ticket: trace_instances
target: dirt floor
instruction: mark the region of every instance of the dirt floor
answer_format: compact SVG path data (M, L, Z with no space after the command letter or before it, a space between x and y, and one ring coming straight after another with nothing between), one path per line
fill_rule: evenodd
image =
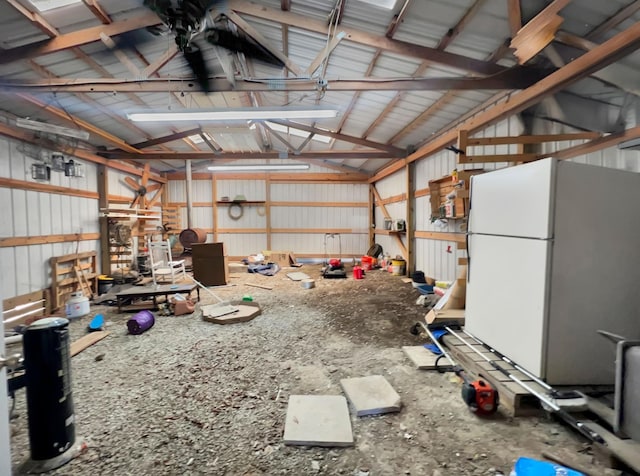
M509 474L518 456L541 458L542 451L550 451L594 469L594 474L610 474L592 455L589 446L570 429L545 417L510 418L502 413L488 419L472 415L461 400L459 382L453 375L416 370L401 350L402 345L421 345L425 340L409 333L410 326L424 317L425 309L415 304L419 292L385 271L368 271L364 280L322 280L319 266L307 265L299 269L285 269L273 277L248 274L231 274L231 286L212 288L222 299L239 299L248 294L261 305L262 315L247 323L223 326L202 321L199 315L157 317L155 326L140 336L127 335L126 323L131 314L118 314L115 307L92 306L92 314L104 312L110 336L72 358L73 385L78 437L88 444L83 454L51 475L315 475L412 475L441 476ZM382 374L402 397L403 409L398 413L375 417L351 417L356 445L350 448L317 448L284 446L282 438L289 394L341 394L340 378ZM29 457L25 393L22 389L17 395L12 431L12 449L14 465ZM316 287L308 290L287 278L287 272L302 271L316 279ZM72 341L85 334L90 316L71 322ZM273 286L273 291L246 286L249 282ZM203 291L202 302L216 302Z

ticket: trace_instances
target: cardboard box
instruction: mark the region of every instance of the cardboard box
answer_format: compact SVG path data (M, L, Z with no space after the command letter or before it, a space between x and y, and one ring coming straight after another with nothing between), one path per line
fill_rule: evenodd
M265 262L269 262L274 263L281 267L288 267L292 265L291 252L289 251L274 251L267 250L261 252L265 257Z

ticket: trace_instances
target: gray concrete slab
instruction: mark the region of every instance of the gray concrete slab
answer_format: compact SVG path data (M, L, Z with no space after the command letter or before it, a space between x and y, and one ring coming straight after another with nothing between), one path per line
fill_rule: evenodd
M344 379L340 381L342 388L355 410L357 416L373 415L400 411L402 405L400 397L398 394L384 377L379 375L372 376Z
M330 447L337 446L343 447L354 445L353 435L347 402L344 396L338 395L290 395L288 404L284 434L284 444L289 445L318 446Z
M422 346L403 346L402 349L409 359L410 359L417 369L426 370L436 370L436 359L439 357ZM451 364L444 357L440 362L441 365L446 367Z

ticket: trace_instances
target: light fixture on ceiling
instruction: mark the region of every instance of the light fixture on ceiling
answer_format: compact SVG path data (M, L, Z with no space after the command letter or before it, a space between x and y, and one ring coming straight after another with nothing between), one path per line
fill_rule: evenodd
M257 120L280 119L295 119L310 118L319 119L336 117L338 113L337 109L317 108L276 108L262 107L260 108L244 108L209 110L160 111L156 111L133 113L127 114L128 119L135 122L184 121L195 121L197 122L204 121Z
M89 140L90 135L87 131L58 126L44 122L36 121L28 119L18 118L16 120L16 126L23 128L42 132L71 137L84 140Z
M37 9L42 12L51 10L62 7L80 3L80 0L30 0L30 3Z
M307 170L310 168L309 164L294 163L292 164L243 164L213 165L208 167L208 170L213 171L272 171L295 170Z
M636 139L627 140L627 141L619 143L617 147L620 150L640 150L640 138L636 138Z

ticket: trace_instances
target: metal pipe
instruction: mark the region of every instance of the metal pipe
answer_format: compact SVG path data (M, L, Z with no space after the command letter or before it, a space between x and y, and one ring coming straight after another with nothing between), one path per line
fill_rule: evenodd
M187 228L190 229L192 228L193 202L192 201L192 168L190 159L185 161L186 185L186 190L187 212Z
M429 337L451 364L454 368L458 366L448 353L439 342L432 333L430 329L422 322L418 322L425 331Z
M498 365L495 361L490 359L455 332L449 327L444 327L448 332L484 359L495 369L499 371L533 395L541 402L564 420L568 424L582 434L588 439L606 446L605 440L596 432L592 430L582 423L578 421L554 402L513 375L507 370Z
M482 345L502 360L511 365L517 370L531 379L546 389L552 392L555 392L555 390L545 382L523 368L518 365L514 362L474 336L464 329L461 331L471 338L479 344Z

